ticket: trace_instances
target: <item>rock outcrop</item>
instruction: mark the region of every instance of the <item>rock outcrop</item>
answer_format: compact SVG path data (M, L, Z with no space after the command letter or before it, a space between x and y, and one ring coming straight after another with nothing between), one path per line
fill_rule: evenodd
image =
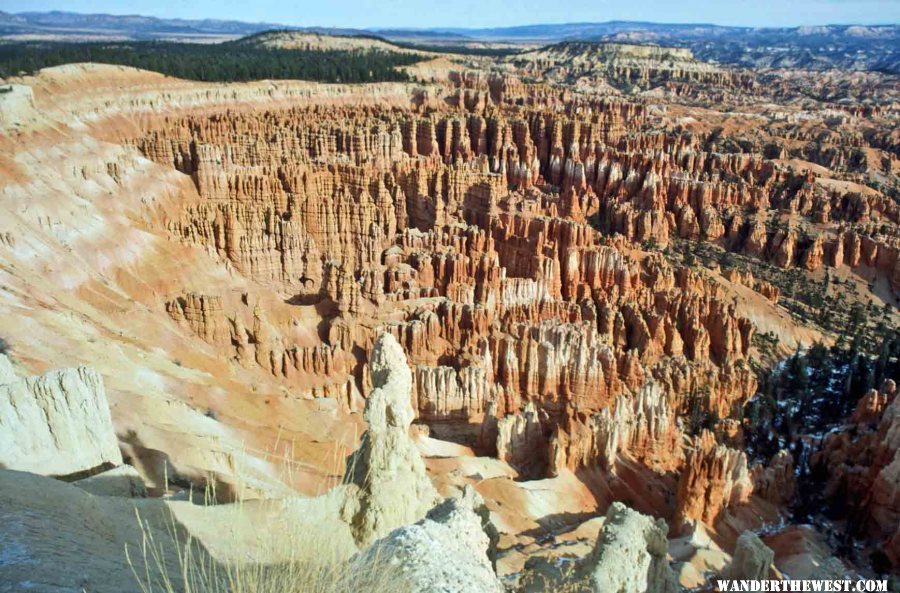
M449 498L429 511L424 519L408 526L396 529L350 560L350 570L383 572L385 588L402 593L501 593L506 590L495 574L492 564L492 547L497 545L490 535L492 529L482 499L468 486L459 498Z
M521 579L519 590L523 593L537 593L541 591L559 591L569 593L604 593L612 591L620 593L676 593L679 589L675 575L670 567L667 558L668 549L666 535L668 529L665 521L652 519L616 502L610 506L593 550L586 557L576 560L570 559L554 562L541 558L526 563L526 572Z
M646 592L673 593L678 590L674 575L667 562L667 526L664 521L653 519L630 509L621 503L613 503L606 515L606 520L594 551L586 561L590 571L590 582L595 592L618 591L625 593L641 593Z
M841 430L835 430L826 437L820 449L811 456L810 467L826 476L823 494L826 500L833 500L852 509L860 528L876 541L880 541L887 556L895 565L900 564L900 493L900 399L896 396L897 388L893 380L885 380L878 391L872 390L863 395L847 425Z
M0 354L0 467L53 476L68 476L88 473L122 464L122 458L113 426L101 376L92 369L85 367L52 371L39 376L24 378L17 378L6 355Z
M750 531L746 531L739 536L737 541L731 564L724 570L723 575L730 579L743 580L762 580L767 579L775 556L774 552L764 544L762 540L754 533Z
M747 465L746 455L742 452L716 443L714 435L708 431L704 431L701 436L697 437L688 453L679 480L677 495L676 525L680 525L685 520L698 519L709 525L713 526L727 508L747 502L753 490L753 485Z
M368 424L359 448L347 459L346 482L356 487L354 503L346 511L357 541L361 545L367 545L397 527L420 520L439 499L427 474L424 463L409 434L409 429L414 417L411 401L412 375L403 351L392 335L384 333L377 338L371 354L369 365L373 389L366 401L364 416Z

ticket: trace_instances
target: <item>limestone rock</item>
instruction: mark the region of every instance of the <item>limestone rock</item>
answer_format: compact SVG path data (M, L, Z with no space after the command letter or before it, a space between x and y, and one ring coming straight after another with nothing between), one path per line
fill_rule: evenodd
M863 395L844 429L835 431L826 437L821 448L811 456L810 466L827 474L824 493L826 498L839 497L864 518L868 534L872 539L882 542L884 551L895 566L900 564L900 529L897 524L900 519L900 398L896 397L897 386L893 380L885 380L877 391L871 390Z
M11 361L5 354L0 354L0 385L4 385L16 380L17 376Z
M546 469L548 445L545 426L547 422L546 413L540 413L530 401L521 414L509 415L499 420L497 427L496 449L498 459L504 460L519 471L520 475L531 477L542 477Z
M492 565L491 552L496 543L490 532L492 527L486 520L486 510L480 497L471 487L467 487L461 497L448 499L429 511L425 518L412 525L399 528L373 543L369 548L351 560L351 570L363 570L374 565L382 566L379 570L387 570L390 589L402 593L502 593L505 589L495 574Z
M711 572L720 572L730 560L730 556L710 537L703 523L695 520L682 529L682 535L669 541L669 553L673 562L673 569L677 574L680 585L688 590L701 586L707 582L706 575Z
M589 418L573 415L556 431L551 441L551 475L556 474L564 465L573 470L593 465L597 465L614 473L618 456L624 453L639 459L649 459L657 455L671 459L675 459L679 434L675 428L665 395L660 384L655 381L648 381L631 397L621 396L616 400L614 409L607 408Z
M792 501L796 490L796 476L793 458L789 451L784 449L777 452L766 466L760 464L754 465L751 469L751 475L753 486L753 493L775 504L786 506Z
M40 376L25 378L10 377L10 365L5 356L0 354L0 371L4 374L6 383L0 386L0 465L6 468L46 475L63 476L90 471L105 465L113 466L122 464L122 458L112 423L101 376L92 369L85 367L52 371Z
M164 545L162 561L172 575L177 574L178 566L174 554L175 544L165 529L172 526L172 520L161 500L138 500L118 497L97 497L74 485L24 472L0 470L0 591L76 592L86 590L102 593L117 593L134 589L136 585L132 571L125 558L125 546L133 553L140 549L143 534L135 514L137 510L150 527L149 533ZM134 554L137 570L142 571L146 568L139 554ZM151 560L147 567L156 578L156 571ZM147 505L139 507L135 506L139 502Z
M585 560L590 569L590 581L596 593L614 591L622 593L675 593L678 589L674 575L667 561L667 526L663 520L655 520L639 513L618 502L612 504L607 513L603 529L592 554Z
M415 415L411 405L412 375L402 349L392 334L382 333L376 340L369 362L373 390L366 401L364 415L369 429L363 434L360 447L348 458L345 481L358 487L358 508L352 510L351 525L358 543L365 546L399 526L412 523L422 518L439 498L431 483L420 455L408 431Z
M751 531L745 531L738 539L731 563L726 569L724 573L730 579L759 580L768 578L770 568L773 564L775 555L772 549L766 546L758 536Z
M528 561L518 589L521 593L539 593L545 591L565 593L676 593L679 589L675 575L667 560L667 526L663 520L655 520L631 509L616 501L608 510L596 543L590 554L578 560L563 558L553 561L540 557Z

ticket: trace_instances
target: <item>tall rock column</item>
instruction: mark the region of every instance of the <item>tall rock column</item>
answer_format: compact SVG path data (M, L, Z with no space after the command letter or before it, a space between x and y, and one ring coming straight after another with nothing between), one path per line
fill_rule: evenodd
M368 424L368 430L363 434L360 448L348 457L345 482L358 487L358 507L353 510L350 522L358 545L365 546L400 526L411 524L421 519L440 499L427 474L425 466L408 432L415 415L411 403L412 375L401 347L394 337L386 332L377 337L370 359L369 366L373 389L366 402L364 417Z

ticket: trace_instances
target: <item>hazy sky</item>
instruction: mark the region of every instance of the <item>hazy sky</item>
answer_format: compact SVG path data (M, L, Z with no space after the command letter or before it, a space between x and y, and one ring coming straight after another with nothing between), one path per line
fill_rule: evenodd
M387 27L486 27L529 24L621 20L643 20L659 22L697 22L731 25L782 26L849 23L900 23L900 0L533 0L448 0L432 2L421 0L56 0L0 0L0 10L10 12L60 10L87 13L141 14L164 17L232 19L257 22L269 22L300 26Z

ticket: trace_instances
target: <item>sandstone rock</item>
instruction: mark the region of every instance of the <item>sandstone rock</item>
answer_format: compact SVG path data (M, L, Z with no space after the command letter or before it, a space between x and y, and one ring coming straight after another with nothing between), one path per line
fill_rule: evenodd
M122 458L112 423L101 376L91 368L64 369L29 378L14 378L10 372L11 366L4 355L0 355L5 384L0 385L0 464L5 468L56 476L64 476L92 471L100 467L121 465Z

